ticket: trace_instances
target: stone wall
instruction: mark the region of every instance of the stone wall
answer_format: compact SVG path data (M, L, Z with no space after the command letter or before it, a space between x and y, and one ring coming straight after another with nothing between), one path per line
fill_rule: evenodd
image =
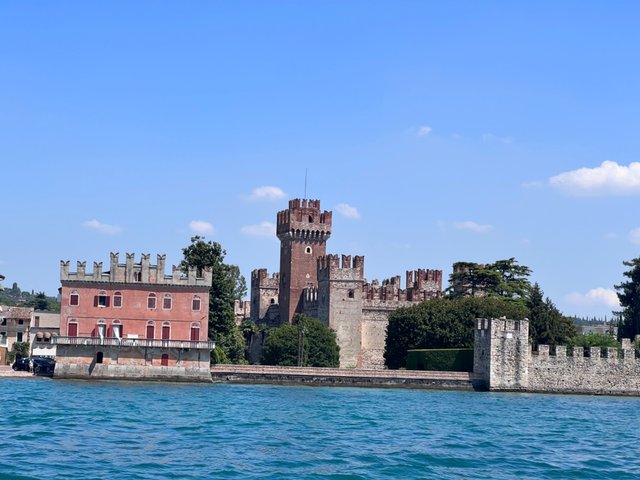
M548 345L540 345L537 352L532 352L528 342L528 320L517 321L504 319L478 319L476 323L474 353L474 372L489 390L514 390L551 393L611 394L620 395L640 395L640 359L636 358L630 340L626 339L622 341L622 354L618 355L617 348L608 348L603 359L600 347L595 347L586 352L581 348L574 348L571 356L567 354L567 348L563 346L556 346L555 355L550 355Z

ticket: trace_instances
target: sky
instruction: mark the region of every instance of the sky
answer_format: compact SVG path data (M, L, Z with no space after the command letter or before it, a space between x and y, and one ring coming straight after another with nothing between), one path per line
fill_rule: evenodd
M247 279L254 268L278 269L279 246L274 229L276 213L296 197L308 196L334 212L333 234L326 247L329 253L365 255L365 277L382 279L420 268L441 269L446 280L455 261L489 262L512 257L532 270L531 278L566 315L609 316L617 306L614 284L623 281L624 261L640 256L640 31L638 2L565 2L293 1L145 1L69 2L1 2L0 9L0 269L5 285L55 294L59 285L59 260L103 262L107 270L110 252L165 254L169 265L178 263L193 234L219 242Z

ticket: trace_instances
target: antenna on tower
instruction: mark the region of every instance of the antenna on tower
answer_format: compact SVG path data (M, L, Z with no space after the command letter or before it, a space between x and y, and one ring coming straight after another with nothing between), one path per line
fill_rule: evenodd
M307 197L307 168L305 168L305 174L304 191L304 197L302 198L306 199Z

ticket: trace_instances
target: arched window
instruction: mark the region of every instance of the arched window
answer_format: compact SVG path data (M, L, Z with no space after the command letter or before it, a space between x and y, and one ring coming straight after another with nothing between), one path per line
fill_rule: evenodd
M148 309L155 309L156 307L156 295L155 293L151 293L148 295L147 304Z
M312 248L309 246L308 245L305 249L305 253L307 254L311 254L312 252Z
M106 335L106 321L103 319L99 319L97 322L97 334L102 341Z
M165 293L163 299L163 309L168 310L170 310L172 307L172 298L171 294Z
M155 338L155 323L152 321L148 321L146 327L146 337L147 339L151 339Z
M134 281L141 282L142 280L142 276L141 271L137 271L135 272L134 273Z
M201 301L199 296L198 295L194 295L192 301L192 310L195 311L199 311L201 307Z
M117 290L114 294L113 299L113 306L116 307L122 307L122 293L118 291Z
M191 335L190 337L191 341L199 341L200 339L200 323L198 322L193 322L191 325Z
M313 223L314 219L313 221L313 216L311 215L309 215L309 223Z
M79 304L79 295L77 291L76 290L72 290L70 294L69 301L69 305L72 306L78 306Z
M169 358L168 354L162 354L161 357L161 366L168 366L169 361L168 363Z
M105 308L105 307L109 307L109 303L110 298L108 295L106 291L102 290L94 297L94 307Z
M168 322L163 322L162 327L162 340L169 340L170 338L170 332L171 328L170 326L170 322L166 321Z
M68 328L67 335L70 337L77 337L78 335L78 324L76 320L72 319L70 319L68 323Z
M275 299L273 298L271 298L270 303L271 305L275 304Z
M103 352L97 352L96 357L96 363L98 364L102 364L103 362Z
M116 319L114 321L113 319L112 329L113 337L117 339L121 339L122 337L122 325L120 321L121 320Z

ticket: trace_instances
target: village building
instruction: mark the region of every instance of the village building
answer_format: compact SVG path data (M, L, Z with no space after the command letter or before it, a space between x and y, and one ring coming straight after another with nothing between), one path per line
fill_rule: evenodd
M296 199L289 201L289 208L277 213L277 235L280 242L280 271L270 275L266 269L255 269L251 276L251 317L254 322L273 326L292 321L294 314L299 313L318 318L335 331L340 349L340 368L367 368L380 369L384 367L383 357L389 314L396 309L442 296L442 270L420 269L406 272L405 288L401 288L401 277L397 276L380 282L376 280L369 282L364 277L364 256L326 255L326 243L332 234L332 211L321 211L320 200Z
M9 360L9 354L13 348L15 342L28 342L31 322L33 315L34 309L29 307L20 307L0 305L0 365L5 365Z
M71 272L68 261L61 261L61 299L60 336L52 336L52 344L57 347L55 378L101 378L191 381L211 381L209 368L211 351L215 345L208 340L209 289L212 281L210 268L199 271L192 268L185 274L174 265L170 276L165 274L165 255L157 255L157 265L150 264L150 255L142 254L140 262L135 262L134 254L126 254L126 263L120 263L118 253L111 253L109 270L103 272L102 262L94 262L92 273L86 270L86 262L77 262L77 271Z
M31 355L35 356L55 358L56 354L56 345L53 343L52 338L59 335L60 331L60 313L35 310L33 314L29 337L31 348Z

